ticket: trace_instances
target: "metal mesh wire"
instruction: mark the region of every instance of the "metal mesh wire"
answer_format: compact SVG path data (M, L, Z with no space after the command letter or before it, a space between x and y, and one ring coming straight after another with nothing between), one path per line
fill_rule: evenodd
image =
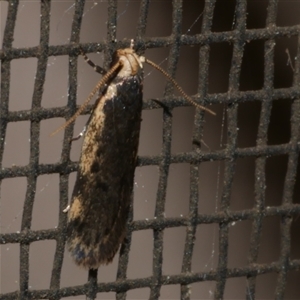
M204 104L214 104L223 103L227 105L227 145L223 150L202 152L196 144L192 152L176 154L171 154L172 116L165 112L163 116L163 146L160 155L139 157L138 166L159 166L159 179L154 220L130 222L128 226L127 242L122 246L116 281L107 283L96 283L92 279L86 285L60 288L61 273L64 254L66 217L62 212L68 201L68 174L77 169L77 164L69 160L71 131L68 127L64 137L62 157L60 163L45 165L39 164L39 144L40 122L46 119L61 117L69 118L76 109L77 64L70 60L69 67L69 97L66 107L46 109L41 106L48 56L68 55L73 58L78 56L80 47L86 52L106 51L106 62L108 63L114 50L128 45L129 40L115 44L117 20L117 0L108 0L107 42L80 44L79 37L85 1L76 1L69 45L49 46L49 37L51 1L41 1L40 43L38 47L24 48L16 48L12 47L19 0L10 0L1 52L0 159L2 163L7 125L11 122L30 121L30 163L25 167L0 168L0 179L19 177L27 177L28 183L20 233L0 234L0 244L20 243L20 290L0 295L0 299L59 299L66 297L89 294L92 299L97 292L115 291L117 299L126 299L127 290L146 287L150 288L150 299L158 299L162 285L181 284L181 299L191 299L189 285L196 282L215 281L214 299L223 299L226 281L230 278L247 277L248 283L247 299L255 299L256 279L258 275L274 272L278 274L275 291L276 299L284 299L288 273L300 269L300 259L291 259L291 229L293 218L300 214L300 205L293 203L293 198L298 165L300 110L300 98L299 74L300 54L299 41L296 55L293 85L287 88L274 88L274 44L276 38L294 36L299 40L300 26L280 27L276 26L276 18L279 1L269 1L265 29L246 29L247 1L235 1L235 26L231 31L211 32L216 1L212 0L205 2L201 33L194 35L183 35L181 31L182 19L182 0L173 0L172 25L172 34L168 37L145 37L150 0L141 0L140 11L135 42L137 49L146 49L170 46L168 62L168 73L174 76L177 66L181 46L200 46L198 89L198 98ZM38 175L58 173L60 177L60 211L58 228L54 229L33 231L31 225L36 186ZM13 112L8 110L11 64L11 60L34 57L38 59L38 66L34 84L34 91L31 110ZM190 199L188 216L180 218L164 218L164 212L167 184L170 164L185 163L190 164ZM199 167L201 163L211 161L224 161L224 178L219 212L210 214L198 214L198 197ZM45 290L29 290L29 247L32 242L49 239L57 241L50 287ZM147 278L127 279L126 275L132 231L152 229L154 234L153 275ZM196 229L200 224L219 224L219 251L218 264L215 270L195 273L191 271L191 261L194 249ZM237 159L247 157L255 157L255 205L250 209L235 211L230 210L230 198ZM233 51L230 69L228 91L224 93L208 94L208 64L211 45L226 42L233 44ZM264 76L262 89L240 91L241 67L245 43L257 40L264 41ZM181 226L187 229L181 274L167 276L162 274L163 229ZM229 227L231 222L250 220L252 225L247 266L239 268L228 268ZM267 158L287 154L288 160L281 205L265 207L266 165ZM291 130L289 143L275 145L269 145L267 139L273 101L280 99L292 99L290 126ZM240 102L259 101L261 106L255 147L239 148L237 144L238 134L238 109ZM275 263L257 264L263 219L271 216L277 216L281 219L280 236L280 258ZM186 101L181 97L171 97L173 88L168 84L163 97L158 99L170 109L186 105ZM204 114L197 111L194 122L193 140L201 140ZM145 101L144 108L149 109L158 107L151 101Z

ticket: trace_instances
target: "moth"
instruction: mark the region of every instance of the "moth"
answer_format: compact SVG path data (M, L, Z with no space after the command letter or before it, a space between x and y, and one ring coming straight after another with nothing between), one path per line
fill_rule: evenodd
M116 51L110 69L97 84L87 99L71 119L55 132L67 126L76 119L99 89L104 87L103 92L96 102L85 131L77 176L68 212L67 235L67 247L76 264L86 269L97 269L100 265L110 263L113 259L126 234L126 226L134 180L134 174L136 166L143 100L143 63L146 62L162 72L175 85L188 101L192 102L196 106L213 114L214 112L196 103L188 97L173 79L167 73L154 63L143 57L136 54L134 50L132 41L130 47Z

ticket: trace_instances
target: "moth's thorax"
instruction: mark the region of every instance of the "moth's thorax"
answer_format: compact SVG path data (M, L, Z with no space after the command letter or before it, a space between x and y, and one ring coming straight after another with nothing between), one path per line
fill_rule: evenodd
M117 60L122 63L122 67L118 74L118 77L124 77L133 76L139 73L139 71L143 69L143 64L142 64L145 60L143 56L138 56L133 49L129 48L124 48L126 49L120 49L116 51Z

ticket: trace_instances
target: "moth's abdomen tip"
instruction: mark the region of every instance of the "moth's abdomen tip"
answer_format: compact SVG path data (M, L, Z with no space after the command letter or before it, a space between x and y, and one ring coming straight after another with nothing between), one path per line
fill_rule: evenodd
M80 243L72 243L72 241L68 241L68 249L75 263L79 266L85 269L97 269L101 265L105 265L111 263L117 251L119 246L117 247L113 247L113 249L110 247L107 248L106 245L101 244L94 247L88 247Z
M88 269L92 268L97 269L99 266L100 265L97 260L96 256L95 256L93 251L91 250L86 249L77 244L74 248L69 249L72 257L74 261L77 265L86 269Z

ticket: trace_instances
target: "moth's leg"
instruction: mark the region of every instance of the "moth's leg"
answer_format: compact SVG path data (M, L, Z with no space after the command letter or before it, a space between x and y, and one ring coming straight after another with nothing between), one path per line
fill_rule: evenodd
M162 109L163 107L164 112L169 116L172 117L172 114L170 110L165 104L158 100L152 99L152 101L159 105Z
M79 139L83 136L86 131L86 127L85 125L83 129L79 134L79 135L75 137L70 140L70 143Z
M107 71L101 67L93 63L83 51L81 49L81 54L84 58L87 64L88 63L92 68L93 66L94 71L95 71L100 74L103 75L107 73Z

